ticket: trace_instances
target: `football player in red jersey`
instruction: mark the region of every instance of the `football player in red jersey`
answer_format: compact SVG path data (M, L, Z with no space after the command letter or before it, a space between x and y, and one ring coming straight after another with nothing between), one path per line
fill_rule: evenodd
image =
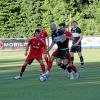
M46 64L48 64L48 56L47 57L46 48L48 48L49 47L49 36L48 36L48 33L45 31L45 28L43 27L39 24L37 25L37 29L41 30L41 37L40 38L45 42L46 45L46 47L43 47L41 48L41 52L43 54L43 57L44 57ZM46 41L46 40L48 40ZM47 43L46 43L47 42Z
M24 63L21 68L20 74L14 78L17 79L21 79L23 74L25 70L27 65L29 64L30 65L33 61L35 59L39 62L42 70L42 73L46 72L45 71L45 66L43 62L41 50L41 47L44 47L45 49L46 46L43 40L40 39L41 33L41 31L37 29L35 32L35 36L32 37L28 42L28 44L26 48L25 56L27 56L27 57ZM30 48L29 55L28 52L29 48ZM28 53L28 56L27 55Z

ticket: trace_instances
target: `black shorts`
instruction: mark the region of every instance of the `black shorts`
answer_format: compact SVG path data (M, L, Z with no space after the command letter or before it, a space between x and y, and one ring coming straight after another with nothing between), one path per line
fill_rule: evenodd
M68 59L69 49L61 50L58 49L57 52L57 58L66 59Z
M81 52L81 46L72 46L70 51L75 53L76 52Z

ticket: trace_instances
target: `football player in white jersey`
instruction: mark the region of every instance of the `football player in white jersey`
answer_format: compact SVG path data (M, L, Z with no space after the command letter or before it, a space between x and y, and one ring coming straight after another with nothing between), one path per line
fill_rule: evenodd
M78 27L78 23L75 21L74 20L71 24L72 28L71 30L73 39L72 40L71 53L71 59L73 63L74 59L74 53L77 52L79 56L80 60L81 68L84 68L84 59L82 55L81 41L83 37L83 35L80 28Z

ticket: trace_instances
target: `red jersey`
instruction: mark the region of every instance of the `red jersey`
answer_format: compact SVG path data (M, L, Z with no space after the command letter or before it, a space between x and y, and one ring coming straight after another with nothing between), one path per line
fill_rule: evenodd
M32 55L36 55L40 53L41 53L41 47L45 47L46 46L44 42L41 40L39 40L34 37L35 38L30 39L28 42L28 46L30 46L30 50L29 54Z
M73 36L72 35L72 33L67 31L64 33L69 37Z
M67 37L71 37L73 35L71 34L73 33L69 32L66 31L65 33ZM67 39L67 45L69 45L69 39Z
M46 31L42 31L41 34L41 38L46 44L46 38L48 37L48 33Z

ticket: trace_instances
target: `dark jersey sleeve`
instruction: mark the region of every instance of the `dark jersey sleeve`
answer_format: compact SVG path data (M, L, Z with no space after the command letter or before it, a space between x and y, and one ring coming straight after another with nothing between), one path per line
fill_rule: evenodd
M81 29L78 27L75 29L71 29L72 34L73 33L77 33L80 34L81 33Z
M55 37L55 35L53 33L51 36L53 42L55 43L54 39Z
M80 35L81 31L81 30L78 26L77 28L77 31Z

